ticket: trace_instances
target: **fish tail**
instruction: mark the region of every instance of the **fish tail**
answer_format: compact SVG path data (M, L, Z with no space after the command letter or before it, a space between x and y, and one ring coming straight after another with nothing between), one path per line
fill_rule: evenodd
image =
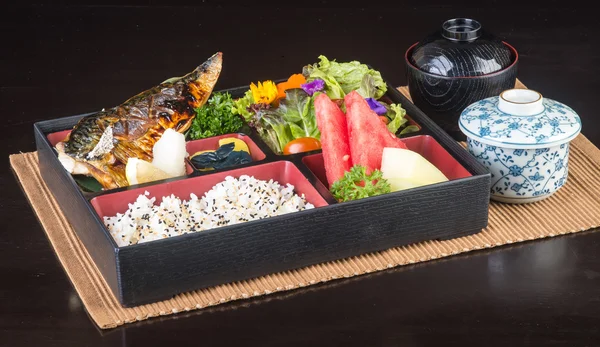
M194 97L190 105L195 108L199 107L205 104L211 94L216 83L220 75L222 68L222 52L217 52L193 71L183 77L183 81L188 85L190 94Z

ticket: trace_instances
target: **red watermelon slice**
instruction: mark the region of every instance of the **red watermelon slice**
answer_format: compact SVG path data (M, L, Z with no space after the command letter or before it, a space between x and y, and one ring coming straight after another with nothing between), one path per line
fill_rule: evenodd
M324 92L316 97L314 103L317 125L321 134L320 139L325 169L329 188L336 181L344 176L345 171L349 171L352 166L352 160L350 154L346 117L337 104L332 101Z
M353 164L365 166L368 175L375 169L380 169L381 165L383 149L385 147L401 148L406 149L406 145L392 133L387 128L385 124L379 119L377 114L371 109L365 99L357 91L352 91L345 96L346 114L348 133L349 146Z

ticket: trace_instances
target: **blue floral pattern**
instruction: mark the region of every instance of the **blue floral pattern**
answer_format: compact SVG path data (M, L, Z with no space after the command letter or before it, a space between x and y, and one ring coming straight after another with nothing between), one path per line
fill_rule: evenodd
M568 164L569 144L563 144L547 148L533 149L508 149L497 146L491 146L472 139L467 138L468 151L479 161L491 171L491 194L508 198L531 198L551 194L566 183L568 172Z
M542 102L545 109L541 114L532 116L513 116L500 111L498 107L498 96L487 98L472 104L463 111L460 118L460 126L468 137L478 138L485 138L499 145L512 144L517 144L525 146L535 146L546 145L551 146L555 143L565 140L577 133L581 130L581 121L578 115L568 106L554 100L544 98Z

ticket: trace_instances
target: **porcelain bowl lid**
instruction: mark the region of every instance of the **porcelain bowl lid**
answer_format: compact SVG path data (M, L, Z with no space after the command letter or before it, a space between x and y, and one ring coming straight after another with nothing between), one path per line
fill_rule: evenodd
M570 141L580 133L582 125L580 118L574 110L568 106L555 100L545 98L538 92L526 89L509 89L497 96L484 99L469 105L461 114L459 121L459 129L468 137L486 144L509 148L543 148L561 144Z
M410 63L418 69L436 75L451 77L466 77L481 76L497 72L507 68L517 59L510 48L500 40L484 30L478 21L465 18L456 18L444 22L440 30L430 35L415 45L408 56Z

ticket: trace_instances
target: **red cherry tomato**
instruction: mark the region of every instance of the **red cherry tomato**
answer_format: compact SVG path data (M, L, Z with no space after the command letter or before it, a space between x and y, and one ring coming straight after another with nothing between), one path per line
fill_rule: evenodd
M286 155L304 152L321 149L321 144L319 140L315 138L309 137L304 137L302 138L298 138L287 143L283 151L284 155Z

